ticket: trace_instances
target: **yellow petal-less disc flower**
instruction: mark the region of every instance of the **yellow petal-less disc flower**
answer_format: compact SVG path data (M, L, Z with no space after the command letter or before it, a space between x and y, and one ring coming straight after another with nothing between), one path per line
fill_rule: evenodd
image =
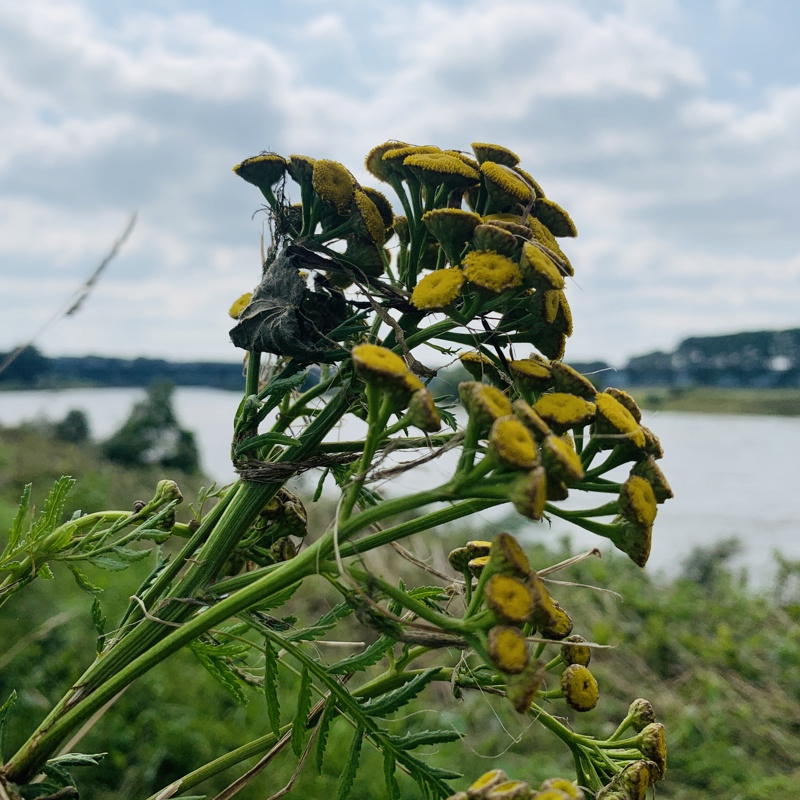
M361 228L363 232L379 246L383 245L386 239L386 232L380 212L375 204L366 193L359 189L355 189L353 196L353 203L358 216L356 217L360 223L357 227Z
M541 791L536 797L541 799L543 791L554 790L559 791L566 795L569 800L585 800L585 796L582 790L571 781L561 778L548 778L541 785Z
M441 208L428 211L423 215L422 220L428 229L441 244L451 264L455 266L460 263L460 255L481 220L480 216L472 212L453 208Z
M523 179L534 191L537 198L544 198L545 194L541 186L532 176L517 165L512 170Z
M566 638L561 648L561 657L563 662L568 665L573 664L580 664L584 666L588 666L591 659L591 648L585 645L586 641L581 635L573 635Z
M382 167L389 175L392 179L396 178L405 179L403 178L414 177L412 173L404 169L403 163L408 156L420 154L440 153L441 149L435 146L421 146L407 145L400 148L395 148L388 150L383 154L382 161Z
M553 606L550 617L544 622L540 622L538 626L539 632L543 638L558 640L562 640L570 634L573 628L573 623L569 614L559 605L557 601L553 600Z
M298 154L292 154L287 164L287 170L290 175L298 184L312 188L313 169L316 159L309 156Z
M381 192L371 187L363 186L362 190L376 206L381 216L385 229L391 228L394 222L394 213L390 202L386 196Z
M509 575L514 575L519 578L526 578L530 570L530 565L526 555L516 538L506 532L502 532L494 539L490 554L492 572Z
M555 263L537 246L529 242L523 246L520 266L526 281L539 290L558 289L563 289L565 284L564 278Z
M530 660L529 650L525 637L518 628L509 626L495 626L488 631L488 650L491 661L500 671L509 674L520 674L528 664Z
M598 438L602 449L611 449L617 444L627 440L639 448L644 448L646 444L645 434L639 424L627 408L611 395L606 392L597 393L595 400L597 413L594 433Z
M534 214L550 231L555 237L575 237L578 235L577 230L572 220L567 212L555 203L545 198L538 198L534 207Z
M527 358L529 359L513 360L508 362L510 372L519 385L534 391L542 391L548 388L552 383L552 379L550 366L543 360Z
M652 526L657 512L657 503L654 491L651 485L645 478L632 474L621 486L618 504L620 515L644 527Z
M474 577L479 578L485 568L488 564L490 556L478 556L471 559L468 563L468 568Z
M373 148L367 155L365 159L365 168L375 177L387 183L390 178L390 173L387 166L383 162L384 155L389 151L408 147L408 143L392 140L384 143Z
M641 476L651 484L657 504L661 504L674 497L671 487L652 455L647 458L641 461L637 462L631 471L631 474Z
M312 184L317 194L322 200L331 205L341 214L347 211L353 200L356 186L356 182L347 168L339 162L327 159L318 159L313 166Z
M482 219L485 224L489 224L502 229L513 234L519 240L533 240L533 234L531 228L526 224L524 224L520 215L508 213L486 214Z
M474 251L467 254L463 260L464 274L469 282L479 287L495 293L499 293L520 286L522 282L522 275L517 264L510 259L499 254L487 251Z
M599 696L597 681L587 667L577 664L568 666L561 677L561 687L564 698L569 706L580 712L588 712L596 706Z
M376 379L380 381L387 379L398 385L405 385L405 378L408 373L408 369L402 358L392 351L381 346L368 343L357 345L352 349L352 358L356 369L364 380L368 381Z
M604 392L610 395L620 402L631 414L637 423L641 423L642 413L638 405L633 398L626 392L622 390L610 387L604 390Z
M509 415L498 419L493 423L489 437L489 451L505 466L515 469L531 469L537 464L537 457L536 446L532 436L526 427L517 417Z
M231 306L229 310L229 314L233 319L237 319L241 313L249 304L252 297L252 293L245 293L240 296Z
M469 156L465 153L457 150L443 150L447 154L458 158L465 164L477 172L479 172L480 168L479 162Z
M487 162L492 162L502 164L509 167L514 167L519 163L520 159L518 155L509 149L497 144L478 142L473 142L471 146L479 163Z
M543 293L543 315L546 322L551 325L554 323L560 307L560 298L563 293L559 290L548 290Z
M529 203L533 195L533 190L510 169L498 163L487 161L481 164L481 172L489 195L501 205L506 207L518 204L525 205Z
M451 305L460 295L461 289L464 282L464 274L459 268L447 268L430 273L422 278L414 288L411 298L411 302L418 310L425 311L444 309Z
M479 182L479 174L460 159L442 152L434 153L419 153L413 154L404 159L403 164L423 185L433 188L443 185L452 188L461 187L465 188Z
M513 411L516 415L526 426L530 430L534 437L535 441L539 442L543 441L546 436L551 435L552 431L545 421L538 415L526 401L519 399L513 402Z
M533 610L533 599L527 586L515 577L495 573L487 582L485 588L485 594L487 605L499 619L505 622L521 624L527 621Z
M539 398L533 406L533 410L554 429L560 432L573 428L585 426L593 420L595 415L595 408L594 404L575 395L559 392L546 394Z
M476 382L463 382L459 384L459 395L470 417L476 420L478 424L487 428L498 418L511 414L511 402L505 394L497 388Z
M233 167L233 170L239 177L265 191L282 179L286 172L287 162L283 157L275 153L263 153L257 156L250 157Z
M549 479L551 475L555 480L559 480L568 484L580 481L584 475L584 470L580 458L567 442L555 435L550 435L544 439L541 445L541 458Z
M508 780L507 775L502 769L494 769L483 774L468 788L467 793L468 797L472 800L485 797L486 792L493 787Z
M587 400L594 401L597 394L597 390L590 380L573 368L566 364L557 361L551 364L551 369L554 387L559 392L564 392L579 396Z
M534 661L529 664L522 673L508 676L506 680L506 695L517 713L524 714L529 710L542 683L545 673L545 665L539 661ZM558 798L555 800L565 800L565 798ZM538 798L539 794L534 795Z
M409 396L414 393L425 388L421 380L411 372L407 371L403 377L403 387L409 392Z
M508 780L492 788L486 795L486 800L529 800L532 796L532 790L528 783L521 780Z
M428 389L423 387L414 392L409 403L408 412L408 417L411 424L428 433L435 433L441 429L441 418L432 396Z
M520 243L513 233L501 227L489 224L481 224L475 230L473 237L473 244L476 250L487 251L493 251L509 257L513 255L519 247Z
M562 262L565 273L570 276L574 275L574 271L567 257L563 252L554 236L546 226L536 218L530 217L526 221L531 231L533 238L548 249Z
M510 488L508 496L518 513L532 520L538 520L542 518L547 498L547 482L545 470L540 465L516 479Z

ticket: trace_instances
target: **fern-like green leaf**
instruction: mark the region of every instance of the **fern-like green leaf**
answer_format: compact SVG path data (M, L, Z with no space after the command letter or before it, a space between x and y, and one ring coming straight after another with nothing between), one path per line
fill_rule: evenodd
M9 538L1 556L4 558L12 553L23 538L23 531L25 520L30 508L30 500L32 484L27 484L24 488L17 511L9 532Z
M388 750L384 752L383 765L383 771L388 800L401 800L400 788L395 774L397 762L393 754Z
M318 639L323 636L334 627L342 619L353 613L354 607L345 601L336 605L309 627L296 632L286 638L293 642L312 641Z
M349 752L347 761L341 778L337 795L337 800L346 800L352 788L359 765L362 746L365 730L360 726L355 729Z
M363 703L362 708L371 716L387 716L407 704L413 699L430 683L436 678L440 671L440 667L432 667L417 674L409 682L398 688L381 696Z
M190 645L190 649L208 672L241 704L247 704L248 698L245 692L243 682L232 667L229 660L243 655L249 650L248 646L234 643L218 644L211 644L200 641L195 641Z
M330 731L331 724L337 714L337 710L333 699L329 697L326 703L317 728L317 738L315 758L317 772L321 774Z
M304 748L307 732L307 719L311 704L311 697L312 685L310 671L304 666L301 676L300 686L298 692L296 710L291 733L291 747L296 757L300 757Z
M270 640L265 640L265 663L264 688L268 718L271 730L276 737L280 738L280 706L278 688L278 655Z
M328 673L336 675L362 671L378 663L392 648L397 640L392 637L383 635L360 653L348 657L329 667Z
M79 587L85 592L95 595L99 594L103 592L102 588L93 584L85 574L77 566L72 563L68 563L67 565L74 577Z
M10 695L0 708L0 761L4 758L5 739L10 713L17 699L17 691L13 689Z
M47 497L42 512L31 528L30 538L33 543L42 539L57 528L64 509L67 495L76 482L69 476L62 476L54 484ZM59 541L53 545L50 552L55 552L65 546L64 542Z
M105 641L105 635L106 616L103 612L102 607L100 603L99 598L95 597L92 604L91 614L93 625L97 634L96 650L98 654L102 651Z
M434 745L452 742L460 739L463 735L455 730L433 730L414 733L409 733L403 736L395 736L389 735L389 739L398 747L404 750L411 750L424 745Z

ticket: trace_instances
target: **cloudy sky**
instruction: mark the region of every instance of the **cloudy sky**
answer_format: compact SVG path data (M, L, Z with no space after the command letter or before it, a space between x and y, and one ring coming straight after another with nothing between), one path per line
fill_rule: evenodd
M465 150L471 141L494 141L514 149L551 198L570 210L581 236L564 244L577 273L568 293L577 324L567 359L605 358L613 363L653 349L670 349L685 335L800 326L800 50L796 45L800 7L794 0L406 0L389 4L356 0L238 0L226 3L197 0L0 0L0 352L26 339L72 295L137 210L140 219L129 241L80 312L48 329L37 343L49 355L88 353L233 360L239 356L227 338L229 302L258 282L261 195L229 170L240 159L266 149L342 160L361 178L363 155L386 138Z

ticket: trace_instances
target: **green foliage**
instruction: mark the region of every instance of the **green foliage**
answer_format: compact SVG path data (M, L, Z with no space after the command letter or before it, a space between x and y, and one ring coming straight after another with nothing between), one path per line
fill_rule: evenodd
M161 381L150 386L146 399L135 405L128 419L119 430L103 443L103 453L110 461L128 466L140 466L148 464L156 464L166 468L174 468L193 475L199 471L199 456L194 435L178 425L172 404L173 385Z

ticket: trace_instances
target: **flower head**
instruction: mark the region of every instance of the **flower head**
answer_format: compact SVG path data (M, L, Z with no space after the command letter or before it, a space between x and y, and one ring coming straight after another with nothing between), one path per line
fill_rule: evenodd
M527 282L538 290L563 289L565 284L564 279L560 271L553 261L535 244L528 242L522 247L522 256L520 260L520 266Z
M487 162L493 162L505 165L509 167L514 167L519 163L520 159L518 155L509 149L496 144L477 142L473 142L471 146L479 163Z
M493 787L508 780L507 774L502 769L494 769L483 774L468 788L467 793L471 800L485 797L486 792Z
M275 153L263 153L257 156L250 157L233 167L233 171L240 177L262 190L266 194L268 190L282 179L286 172L287 164L286 159Z
M536 445L530 433L523 423L516 416L508 415L495 420L492 426L489 437L489 448L491 453L504 465L513 469L530 469L536 465L537 461Z
M533 406L533 410L555 430L561 432L574 428L582 427L594 420L595 410L594 404L575 395L561 392L555 392L548 394L542 395Z
M354 209L357 213L356 219L359 232L365 233L375 244L380 246L384 244L386 237L386 232L381 215L375 204L366 193L359 189L355 189L353 196Z
M485 586L485 594L487 605L501 621L522 624L527 621L533 610L533 599L527 585L515 577L502 574L493 574Z
M513 411L532 433L537 442L543 441L545 437L552 433L550 428L537 412L524 400L518 399L512 405Z
M541 445L541 459L549 478L551 474L554 479L563 481L568 484L579 482L584 477L584 470L580 458L572 447L563 439L555 435L546 436Z
M561 657L563 662L568 665L573 664L579 664L585 666L589 665L591 658L591 648L585 645L586 640L582 636L575 634L565 638L564 643L561 648Z
M643 477L652 487L657 504L660 504L674 497L673 492L666 478L653 457L649 456L641 461L637 462L631 471L631 475L637 475Z
M464 274L459 268L447 268L432 272L422 278L414 288L411 298L411 302L418 310L425 311L444 309L451 305L460 296L461 288L464 282Z
M471 419L475 420L480 426L487 428L498 418L509 415L511 411L511 403L507 396L499 389L477 382L462 382L459 386L459 395Z
M638 747L644 758L652 762L656 765L658 770L656 779L659 780L665 778L667 757L667 745L664 725L660 723L654 722L649 724L639 733L638 740Z
M301 187L305 186L312 188L313 169L316 160L308 156L297 154L292 154L287 163L287 170L290 175Z
M325 159L319 159L313 164L312 184L316 193L322 200L335 208L339 214L344 214L350 206L353 200L356 184L352 175L343 164L336 161Z
M535 203L534 208L534 214L551 232L555 237L577 237L577 230L572 220L567 212L555 203L545 198L538 198Z
M621 485L618 505L621 516L643 527L651 526L655 519L657 511L657 501L651 484L643 477L632 475Z
M435 433L441 429L441 418L434 402L433 397L428 389L423 387L417 390L412 394L408 409L408 417L411 424L428 433Z
M514 234L509 231L497 226L488 224L481 224L476 227L473 237L473 243L476 250L483 251L492 251L508 257L512 256L518 248L520 244Z
M385 228L387 229L391 228L394 222L394 214L391 204L386 196L381 192L371 187L363 186L362 190L374 203L380 214Z
M595 387L589 379L570 366L561 362L554 362L551 366L555 390L559 392L566 392L583 398L590 401L594 401L597 391Z
M393 385L405 386L404 379L408 372L408 368L402 358L390 350L381 346L368 343L364 343L354 347L352 351L353 362L356 369L366 382L374 381L384 385L388 382Z
M510 372L519 385L533 391L543 391L551 386L552 380L550 365L543 359L530 357L522 360L513 360L508 362Z
M408 156L403 162L403 166L410 170L420 182L427 187L434 188L442 185L452 188L465 188L480 181L478 173L457 157L440 152L433 153L418 153Z
M476 213L454 208L440 208L429 211L423 215L422 220L425 225L442 246L451 264L455 266L460 263L460 255L466 244L471 238L475 229L480 223L480 217Z
M609 393L603 392L597 394L595 399L597 414L594 433L598 438L602 449L610 449L622 441L628 440L639 448L644 448L646 443L645 435L639 424L627 408Z
M406 143L398 141L388 141L373 148L367 155L365 159L365 167L371 174L380 180L386 182L390 180L391 173L383 161L385 154L391 150L395 150L408 147Z
M530 662L530 656L527 643L524 635L518 628L510 626L495 626L488 631L488 650L491 661L500 671L509 674L520 674Z
M518 513L532 520L538 520L542 518L547 498L547 480L544 468L537 466L514 481L509 492L509 499L513 504Z
M491 198L503 209L508 208L512 210L519 204L525 206L532 198L533 190L507 167L491 161L485 161L481 166L481 170L487 190Z
M561 687L563 695L568 705L577 711L582 712L590 711L596 706L599 695L597 681L587 667L577 664L571 664L561 675Z
M231 306L229 310L229 315L234 319L238 319L240 315L250 302L252 298L252 292L241 295Z
M520 286L522 282L522 276L517 264L510 259L497 253L489 251L474 251L467 254L463 259L464 275L470 283L495 293L499 293Z

